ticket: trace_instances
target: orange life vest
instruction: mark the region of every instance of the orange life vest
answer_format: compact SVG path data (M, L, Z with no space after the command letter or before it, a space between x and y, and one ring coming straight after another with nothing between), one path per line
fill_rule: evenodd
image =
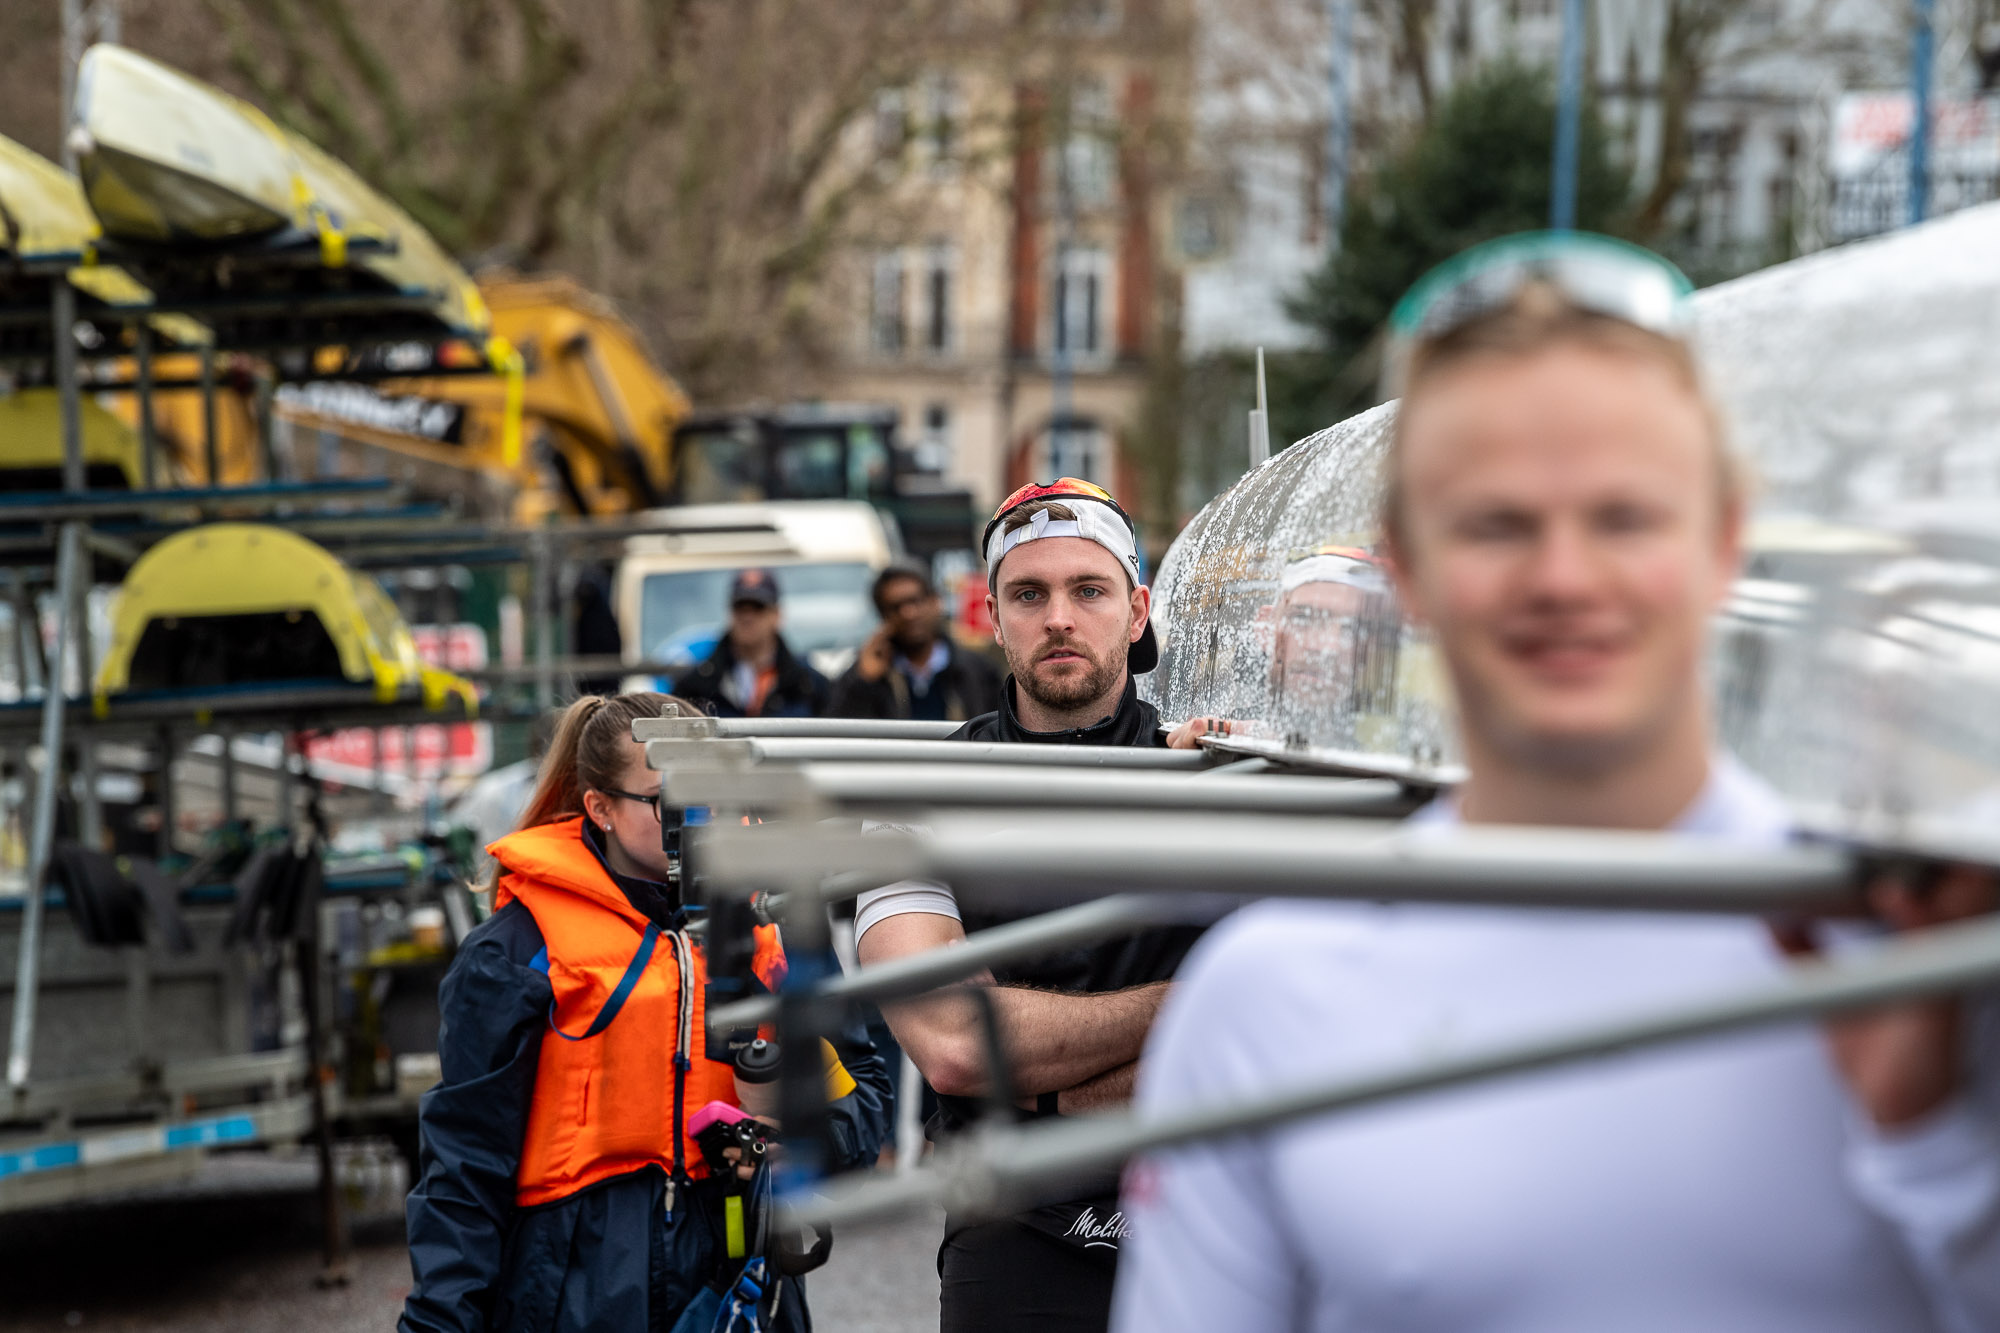
M517 900L533 915L546 943L547 972L554 995L549 1032L544 1034L517 1182L517 1202L525 1207L555 1201L605 1180L654 1164L696 1177L707 1174L699 1150L685 1134L686 1118L712 1100L737 1104L731 1065L705 1058L705 957L682 937L661 931L629 903L582 837L581 818L518 831L488 848L501 865L495 907ZM753 971L774 990L785 973L784 955L775 925L757 927ZM687 1033L684 1076L676 1096L676 1054ZM684 948L689 974L683 1011L681 954Z

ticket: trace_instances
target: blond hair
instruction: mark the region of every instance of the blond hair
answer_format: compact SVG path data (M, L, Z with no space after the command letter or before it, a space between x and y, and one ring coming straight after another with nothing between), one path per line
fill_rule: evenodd
M1402 544L1405 497L1401 469L1403 420L1425 385L1449 369L1481 356L1523 358L1561 346L1573 346L1663 363L1698 401L1708 428L1716 469L1718 507L1726 514L1746 505L1751 490L1748 470L1730 446L1723 413L1705 385L1694 351L1686 341L1577 306L1552 285L1529 283L1507 305L1420 343L1408 353L1401 371L1401 398L1384 462L1380 528L1392 543Z

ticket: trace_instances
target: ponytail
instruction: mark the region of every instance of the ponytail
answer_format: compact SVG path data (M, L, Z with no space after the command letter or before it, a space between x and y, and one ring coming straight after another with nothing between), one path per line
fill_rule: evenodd
M643 718L703 716L696 706L669 694L641 692L608 696L589 695L577 699L563 711L540 765L536 786L516 829L524 829L584 815L583 792L615 785L627 759L633 721Z

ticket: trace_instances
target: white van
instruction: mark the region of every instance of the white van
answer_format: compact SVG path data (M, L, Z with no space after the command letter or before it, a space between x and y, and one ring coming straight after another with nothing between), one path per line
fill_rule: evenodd
M616 610L627 663L663 663L670 678L707 657L727 627L729 586L740 571L755 567L771 569L780 589L782 633L793 651L830 679L845 671L879 621L869 593L875 575L899 553L902 545L891 523L870 504L852 501L786 501L685 506L646 512L644 517L669 529L628 539L616 576Z

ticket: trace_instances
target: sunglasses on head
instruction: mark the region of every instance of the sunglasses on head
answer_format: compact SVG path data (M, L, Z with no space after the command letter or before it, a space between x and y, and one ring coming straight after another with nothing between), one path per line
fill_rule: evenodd
M1512 235L1477 245L1431 270L1407 291L1390 315L1386 386L1394 394L1414 349L1512 305L1529 287L1548 287L1577 309L1619 320L1667 337L1684 339L1692 327L1692 283L1676 266L1650 251L1617 239L1591 233L1543 231Z

